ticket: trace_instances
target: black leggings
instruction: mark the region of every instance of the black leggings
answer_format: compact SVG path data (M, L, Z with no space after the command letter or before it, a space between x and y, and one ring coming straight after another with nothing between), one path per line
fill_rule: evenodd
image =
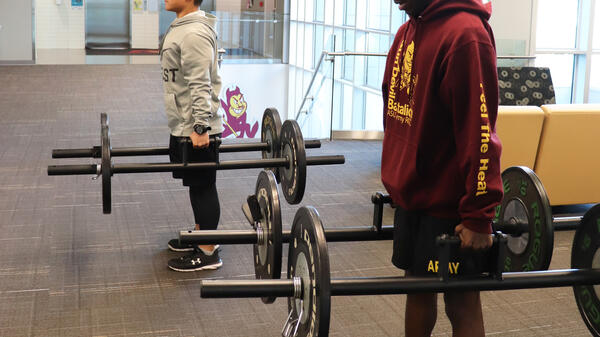
M216 230L217 228L220 216L220 207L216 185L214 183L206 187L202 186L190 186L189 191L190 200L193 210L195 221L201 230Z

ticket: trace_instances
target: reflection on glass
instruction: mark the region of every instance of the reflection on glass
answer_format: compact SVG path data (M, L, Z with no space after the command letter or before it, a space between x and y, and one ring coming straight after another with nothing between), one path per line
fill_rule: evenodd
M365 91L355 88L353 95L353 103L354 101L352 112L352 130L364 130L365 118Z
M388 30L390 23L390 0L371 0L368 7L368 20L367 28L371 29L382 30ZM400 12L397 8L392 8L392 12L395 11Z
M535 66L540 67L549 67L556 96L556 102L559 104L571 104L574 62L574 56L569 54L537 54L535 62Z
M372 131L383 131L383 100L381 94L375 94L370 92L366 92L365 117L365 125L364 129Z
M353 56L349 56L344 58L344 79L351 81L353 80L355 60ZM344 51L354 51L355 45L355 31L347 28L344 32Z
M356 24L356 0L344 0L345 10L345 16L344 25L349 26L355 26Z
M592 55L590 80L589 103L600 103L600 55Z
M536 33L536 44L538 49L544 49L575 48L576 44L578 9L578 0L544 0L538 2L537 28Z
M593 49L600 49L600 2L596 2L595 9L594 17L595 21L593 23Z
M324 21L325 13L325 0L316 0L315 3L315 21L319 22L323 22Z

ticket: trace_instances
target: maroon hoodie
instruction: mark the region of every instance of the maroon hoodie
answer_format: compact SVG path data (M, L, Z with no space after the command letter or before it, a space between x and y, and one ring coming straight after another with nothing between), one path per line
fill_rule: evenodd
M434 0L418 18L412 18L399 29L388 55L382 88L384 101L384 135L382 157L382 181L394 202L406 210L417 211L440 218L459 219L468 228L479 233L491 233L491 222L495 207L503 197L500 167L501 144L495 133L498 102L498 85L494 36L487 21L491 15L479 0Z

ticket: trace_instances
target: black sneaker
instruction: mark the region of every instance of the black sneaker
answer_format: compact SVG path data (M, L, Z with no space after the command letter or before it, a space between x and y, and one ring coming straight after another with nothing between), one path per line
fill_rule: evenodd
M168 262L168 267L173 270L181 272L185 272L205 270L213 270L217 269L223 265L222 261L219 256L217 250L214 251L212 255L207 255L199 249L193 251L193 253L180 258L172 259Z
M190 252L194 251L194 245L192 244L184 244L180 243L179 239L171 239L168 243L168 247L171 251L180 252ZM219 250L220 246L219 245L215 245L215 249Z

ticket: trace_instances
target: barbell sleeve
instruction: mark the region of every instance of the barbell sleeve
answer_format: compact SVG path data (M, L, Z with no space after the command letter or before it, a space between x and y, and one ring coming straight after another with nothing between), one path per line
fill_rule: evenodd
M306 161L308 166L313 165L327 165L344 164L345 162L345 157L342 155L331 155L329 156L310 156L306 157Z
M200 289L202 298L245 298L268 297L294 297L294 287L293 280L289 279L276 279L274 280L251 280L250 282L246 280L202 280Z
M52 158L84 158L88 157L99 158L100 147L95 147L91 148L69 149L52 149Z
M453 291L489 291L559 287L600 284L600 269L565 269L563 270L518 272L503 273L500 279L483 276L477 278L469 277L458 277L445 281L439 277L383 277L331 279L331 296L389 295L396 294L433 293ZM292 297L294 293L293 281L289 279L283 280L248 280L244 281L234 280L201 280L201 298L239 298L262 297Z
M258 233L254 230L188 230L186 231L180 231L179 240L181 243L192 244L197 244L201 245L206 244L258 244Z
M80 175L99 174L99 165L93 164L88 165L56 165L48 166L48 176L63 175Z
M169 154L169 147L119 147L111 149L111 157L128 156L144 156L167 155ZM69 149L52 149L52 158L58 159L61 158L84 158L88 157L97 158L101 158L101 153L99 145L91 148ZM255 151L267 151L270 149L270 145L265 142L251 142L249 143L221 144L219 148L219 152L224 153L238 152ZM320 140L307 140L305 143L305 148L309 149L316 148L320 148L321 144Z

